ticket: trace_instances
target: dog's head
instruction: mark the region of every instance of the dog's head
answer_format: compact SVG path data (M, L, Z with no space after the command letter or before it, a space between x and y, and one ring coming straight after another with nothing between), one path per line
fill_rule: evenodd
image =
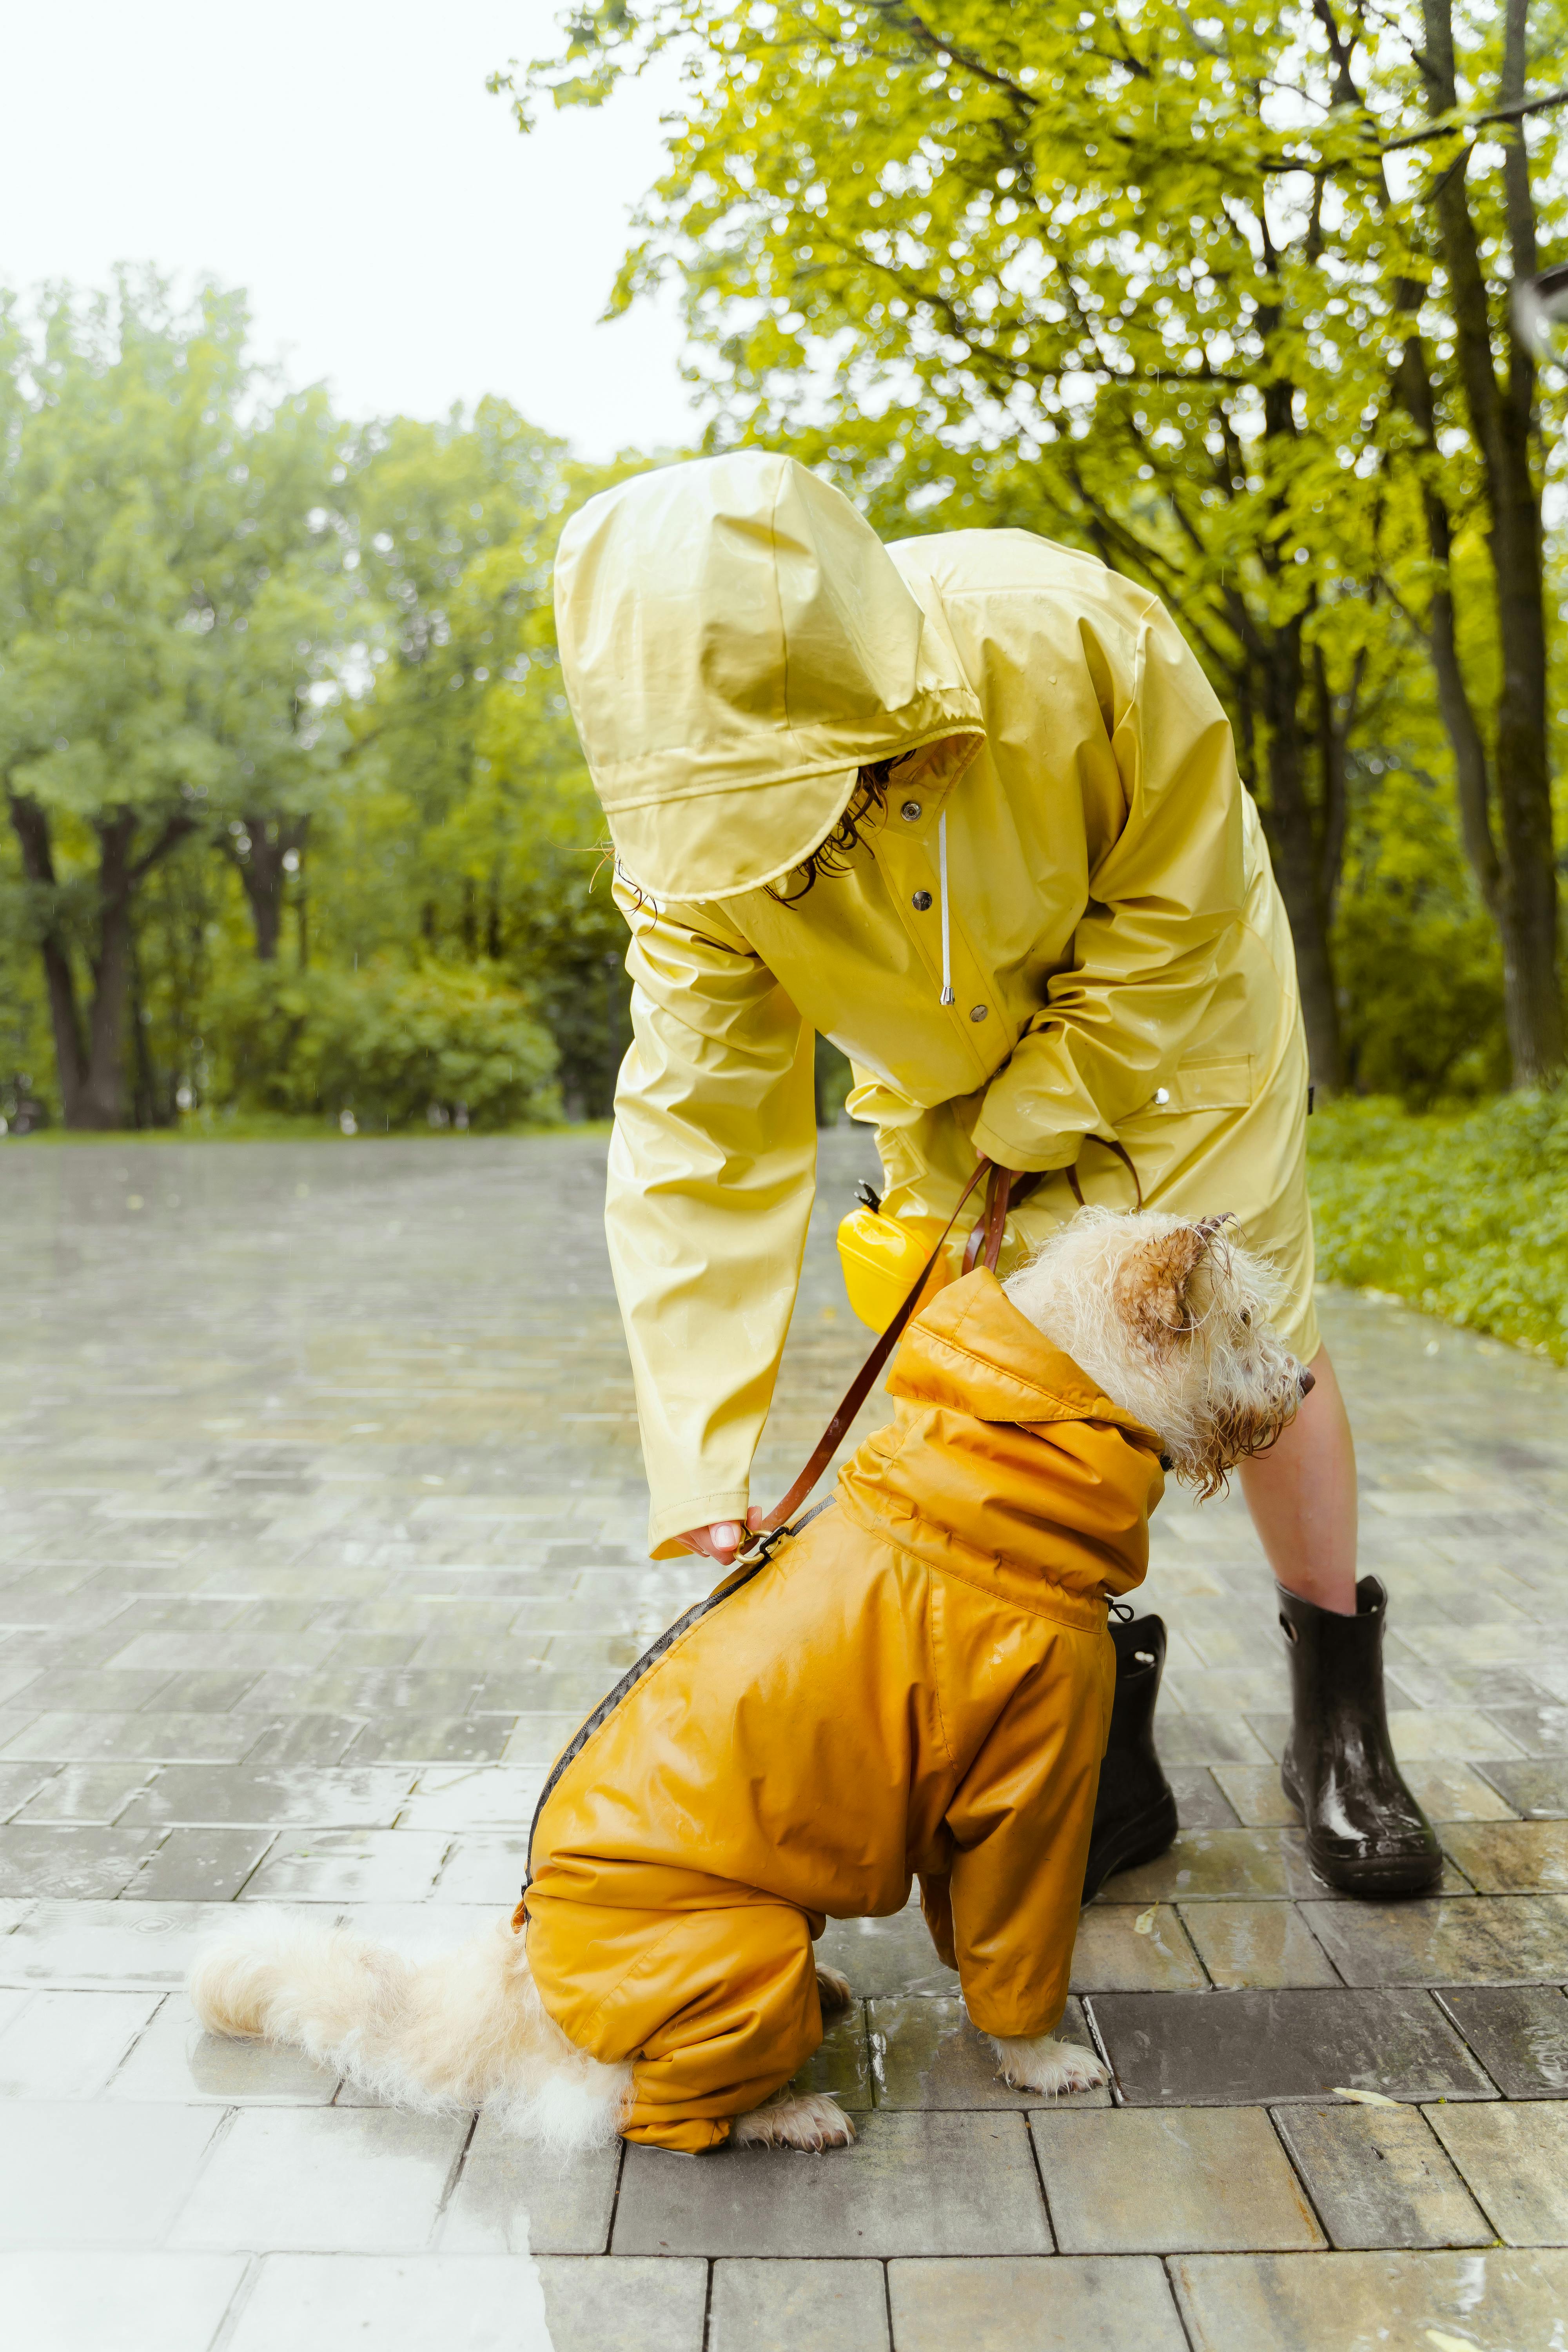
M1268 1263L1244 1246L1228 1217L1191 1221L1152 1211L1121 1213L1088 1207L1065 1224L1005 1286L1015 1305L1099 1383L1105 1394L1157 1433L1179 1478L1197 1487L1202 1498L1221 1491L1232 1466L1271 1444L1292 1417L1312 1380L1281 1342L1270 1322L1284 1292Z

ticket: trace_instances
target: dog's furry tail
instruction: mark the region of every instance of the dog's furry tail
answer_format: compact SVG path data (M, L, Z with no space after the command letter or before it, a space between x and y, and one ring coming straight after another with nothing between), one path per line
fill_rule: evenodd
M388 2103L439 2113L495 2107L510 2128L565 2149L608 2142L617 2131L630 2092L630 2066L603 2064L572 2044L543 2009L528 1968L522 1939L503 1924L448 1953L419 1964L340 1927L310 1925L258 1911L239 1934L225 1934L200 1951L189 1978L189 1993L202 2025L214 2033L291 2045Z

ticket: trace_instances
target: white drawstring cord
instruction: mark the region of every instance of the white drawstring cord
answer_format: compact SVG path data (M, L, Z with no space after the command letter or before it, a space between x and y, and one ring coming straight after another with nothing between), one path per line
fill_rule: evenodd
M939 894L942 944L942 981L941 1003L950 1006L955 1001L951 981L951 956L948 887L946 812L944 807L939 817Z

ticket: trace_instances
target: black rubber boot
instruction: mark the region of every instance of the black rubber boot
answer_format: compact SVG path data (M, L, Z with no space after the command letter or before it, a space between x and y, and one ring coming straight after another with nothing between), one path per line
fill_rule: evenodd
M1284 1793L1303 1813L1310 1864L1321 1880L1346 1893L1370 1897L1415 1894L1436 1881L1442 1870L1441 1846L1394 1762L1386 1722L1382 1654L1387 1595L1379 1580L1369 1575L1357 1583L1358 1613L1352 1617L1328 1612L1279 1587L1279 1620L1287 1640L1292 1684L1293 1726L1280 1771Z
M1109 1624L1117 1653L1117 1675L1108 1745L1100 1773L1081 1901L1091 1902L1107 1877L1158 1857L1172 1845L1179 1828L1175 1798L1158 1760L1153 1739L1154 1714L1166 1649L1166 1631L1162 1619L1152 1615Z

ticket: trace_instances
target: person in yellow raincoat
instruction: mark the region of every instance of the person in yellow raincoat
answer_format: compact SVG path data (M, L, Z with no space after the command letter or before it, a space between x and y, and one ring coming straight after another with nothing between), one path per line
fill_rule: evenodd
M1135 1587L1147 1570L1148 1517L1163 1487L1156 1438L1101 1394L981 1269L941 1295L906 1332L889 1381L896 1416L840 1473L832 1510L814 1518L759 1572L697 1612L616 1703L596 1712L553 1773L533 1825L525 1904L530 1969L544 2004L573 2042L606 2063L633 2063L632 2100L620 2126L628 2139L694 2154L721 2144L741 2115L785 2084L823 2038L813 1943L831 1916L887 1916L905 1905L913 1871L938 1954L960 1972L968 2015L980 2031L1012 2042L1053 2034L1063 2014L1114 1671L1105 1599Z
M1309 1077L1289 934L1255 807L1239 782L1228 723L1198 664L1157 599L1087 555L1016 530L960 531L884 545L841 493L788 457L748 450L646 473L593 499L564 529L556 568L557 631L569 700L616 851L616 893L630 929L633 1039L620 1075L606 1196L610 1253L634 1370L658 1559L692 1549L727 1564L748 1524L750 1465L769 1405L795 1297L815 1183L814 1034L834 1039L855 1066L849 1114L875 1125L888 1217L945 1220L979 1155L1040 1179L1011 1221L1004 1269L1085 1200L1236 1217L1289 1286L1281 1332L1317 1384L1289 1432L1240 1474L1286 1622L1296 1717L1283 1770L1320 1873L1357 1894L1406 1892L1437 1875L1439 1849L1390 1754L1382 1695L1383 1588L1355 1574L1355 1459L1342 1396L1316 1327L1304 1153ZM1095 1851L1125 1856L1137 1778L1106 1769Z

